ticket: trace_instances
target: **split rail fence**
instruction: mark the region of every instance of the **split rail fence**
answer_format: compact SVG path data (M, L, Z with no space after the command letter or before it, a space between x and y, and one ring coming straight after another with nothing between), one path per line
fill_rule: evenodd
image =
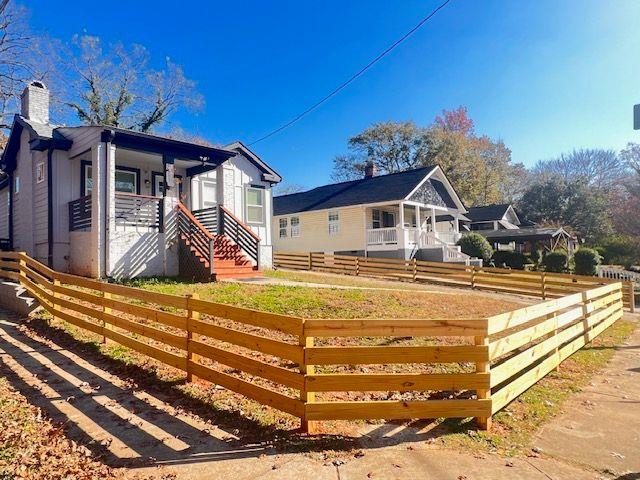
M572 293L580 292L611 283L623 282L623 301L626 308L635 311L634 282L616 279L546 272L537 272L489 267L467 266L462 264L424 261L350 256L319 253L274 252L274 267L287 269L317 271L358 276L364 276L397 279L406 281L435 283L469 287L476 289L533 296L545 299L559 298Z
M129 348L185 372L188 382L197 376L301 419L303 430L313 430L316 421L361 419L476 418L481 428L489 428L492 416L620 318L623 312L623 294L621 282L604 285L489 318L459 319L311 319L268 313L202 300L194 296L182 297L143 290L57 272L21 253L0 251L0 276L22 284L52 316ZM392 339L408 339L425 342L396 344ZM435 343L434 338L446 337L447 342ZM371 342L374 337L383 337L380 343Z

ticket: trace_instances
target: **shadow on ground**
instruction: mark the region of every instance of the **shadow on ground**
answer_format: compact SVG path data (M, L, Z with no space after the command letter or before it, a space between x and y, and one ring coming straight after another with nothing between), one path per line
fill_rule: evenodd
M25 321L5 312L0 312L0 373L33 404L45 410L52 419L62 425L70 438L85 445L106 464L115 467L140 467L154 465L182 465L302 451L348 451L358 448L378 448L402 443L424 441L450 432L474 428L472 421L451 422L441 425L423 420L410 423L384 423L366 429L366 435L352 436L326 435L311 437L275 427L267 427L236 412L217 409L177 388L184 380L168 381L158 378L153 371L123 362L102 354L95 343L78 341L63 330L49 326L43 319L33 319L28 322L29 334L19 325Z

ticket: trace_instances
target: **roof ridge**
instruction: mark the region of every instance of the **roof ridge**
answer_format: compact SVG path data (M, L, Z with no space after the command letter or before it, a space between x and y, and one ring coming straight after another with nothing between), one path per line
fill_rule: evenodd
M344 184L353 184L369 180L373 180L400 174L404 174L418 171L419 170L433 169L437 166L432 165L430 166L426 166L404 170L371 177L363 177L356 179L350 180L346 180L341 182L331 183L320 185L304 191L280 195L277 195L273 198L279 198L306 193L325 187L332 186L336 186Z

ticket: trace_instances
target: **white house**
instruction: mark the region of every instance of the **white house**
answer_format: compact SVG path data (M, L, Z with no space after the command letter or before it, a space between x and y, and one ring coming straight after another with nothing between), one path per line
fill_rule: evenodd
M271 228L272 206L271 187L282 179L277 173L240 142L216 148L108 126L54 126L49 123L49 92L41 82L33 82L23 92L21 115L16 115L7 145L0 162L6 176L0 183L0 243L6 248L23 251L57 270L88 276L121 278L157 275L180 275L204 281L231 276L253 276L259 268L272 266Z
M373 165L368 165L364 177L357 180L327 185L304 192L275 197L273 222L274 246L278 251L305 252L321 252L365 256L468 263L471 259L460 251L460 247L455 245L461 235L459 228L460 220L468 220L464 215L466 209L441 168L437 166L420 168L397 173L377 176Z

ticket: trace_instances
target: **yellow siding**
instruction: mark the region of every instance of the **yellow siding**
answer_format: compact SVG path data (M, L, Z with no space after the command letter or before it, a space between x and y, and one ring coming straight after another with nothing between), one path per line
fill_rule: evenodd
M335 209L339 212L339 233L329 235L328 210L314 211L290 215L274 216L272 225L274 250L284 251L315 252L329 252L355 250L364 250L365 242L364 208L359 206ZM279 238L279 218L287 218L289 224L291 216L297 216L300 220L300 237Z

